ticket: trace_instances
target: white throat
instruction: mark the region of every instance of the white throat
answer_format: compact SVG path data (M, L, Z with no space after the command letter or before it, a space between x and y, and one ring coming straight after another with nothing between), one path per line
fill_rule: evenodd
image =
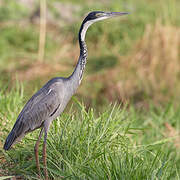
M81 37L82 41L85 41L85 38L86 32L90 25L91 25L95 22L106 19L109 17L102 17L89 21L87 21L83 26L82 32L81 33Z
M91 25L96 21L94 20L90 21L89 21L84 24L83 27L81 34L81 37L82 41L85 41L85 38L86 32L90 25Z

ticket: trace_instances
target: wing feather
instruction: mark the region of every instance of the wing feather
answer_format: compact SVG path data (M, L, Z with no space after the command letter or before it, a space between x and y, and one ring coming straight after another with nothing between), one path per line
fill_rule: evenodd
M29 129L26 131L31 131L41 126L43 122L49 118L51 114L55 111L61 102L61 101L58 96L57 92L53 90L51 90L50 93L43 95L40 99L39 97L37 102L36 99L36 98L32 101L35 101L30 104L30 108L28 105L25 111L23 112L22 117L23 115L22 121L24 121L24 123L27 123Z
M61 100L58 94L55 90L49 90L44 91L41 89L33 96L31 98L26 104L19 115L16 121L12 130L8 136L5 143L4 148L4 149L8 150L11 146L18 138L23 136L27 133L32 131L42 126L45 120L49 118L56 112L59 107L61 103Z

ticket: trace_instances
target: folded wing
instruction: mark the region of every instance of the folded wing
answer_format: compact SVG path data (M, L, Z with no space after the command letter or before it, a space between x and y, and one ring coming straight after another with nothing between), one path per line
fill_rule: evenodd
M13 128L7 138L4 145L4 149L7 150L18 140L20 140L25 134L34 130L42 126L45 120L47 120L53 116L56 112L60 106L61 102L61 100L59 96L58 98L58 93L54 90L50 89L46 91L41 90L39 91L33 96L31 98L26 104L21 112L18 117L13 127Z

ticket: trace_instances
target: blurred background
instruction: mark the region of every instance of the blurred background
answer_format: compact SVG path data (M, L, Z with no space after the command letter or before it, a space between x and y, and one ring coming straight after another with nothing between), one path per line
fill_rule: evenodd
M112 1L104 0L91 0L87 1L79 0L53 0L49 1L43 0L39 1L33 0L0 0L0 87L7 86L9 91L16 86L17 81L23 83L27 99L37 90L52 77L59 76L68 76L73 71L79 56L78 34L79 28L83 19L88 12L93 10L112 11L123 11L132 13L126 16L105 21L94 24L88 31L86 38L88 48L88 59L83 81L77 93L76 97L85 103L87 108L90 106L104 107L111 102L126 103L132 103L138 108L148 108L151 103L158 105L164 105L168 103L173 103L175 107L180 101L180 18L179 14L180 10L180 0L116 0Z

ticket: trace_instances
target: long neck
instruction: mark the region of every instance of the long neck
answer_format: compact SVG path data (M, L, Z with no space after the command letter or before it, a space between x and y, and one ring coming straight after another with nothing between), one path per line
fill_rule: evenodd
M83 75L87 59L87 53L88 53L86 44L84 40L83 41L80 35L79 37L80 53L79 59L77 63L76 67L74 71L74 75L76 75L76 77L75 78L79 81L79 85L80 84L83 77Z
M79 33L79 41L80 51L80 55L76 66L75 69L69 78L72 82L73 81L74 86L74 90L76 90L80 84L82 79L84 70L85 68L87 57L87 47L85 42L85 38L86 32L88 28L91 24L89 23L82 23Z

